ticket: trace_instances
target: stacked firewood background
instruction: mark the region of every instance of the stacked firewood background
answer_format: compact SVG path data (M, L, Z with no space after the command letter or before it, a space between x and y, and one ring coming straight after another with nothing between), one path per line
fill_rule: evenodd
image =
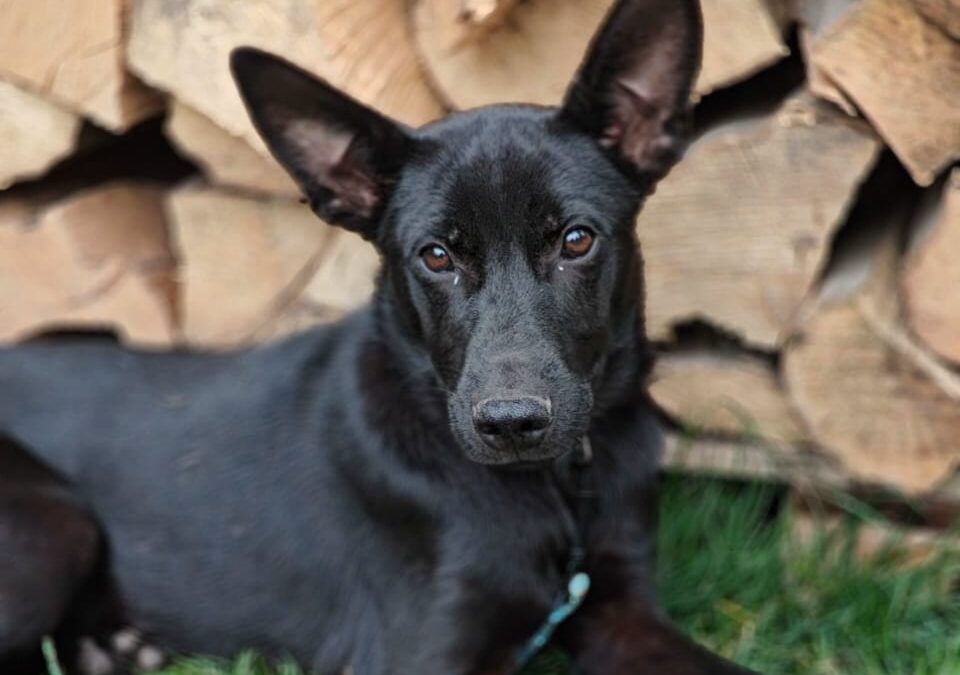
M892 487L913 495L960 497L960 92L960 0L702 0L706 26L705 62L697 88L697 138L686 157L649 200L636 225L646 263L648 330L662 352L651 391L675 430L667 458L680 466L832 485ZM502 101L558 102L609 0L0 0L0 341L13 342L56 331L107 330L135 348L221 350L270 340L342 314L370 296L378 260L374 251L357 237L318 222L254 134L228 74L228 54L235 45L254 45L277 52L403 122L420 125L453 110Z

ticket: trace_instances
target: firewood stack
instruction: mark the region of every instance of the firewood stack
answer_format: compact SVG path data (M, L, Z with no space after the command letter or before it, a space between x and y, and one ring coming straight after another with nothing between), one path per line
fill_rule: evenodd
M649 200L636 225L647 269L648 331L662 353L651 392L676 431L667 456L676 465L824 484L887 486L915 495L960 495L960 90L960 3L956 0L702 0L705 23L704 65L696 89L698 134L686 157ZM257 344L338 316L369 298L378 261L373 250L355 236L318 222L252 130L228 74L228 53L241 44L276 51L406 124L420 125L453 110L503 101L558 102L610 0L78 0L0 0L0 341L13 342L56 331L107 330L135 348L218 350Z

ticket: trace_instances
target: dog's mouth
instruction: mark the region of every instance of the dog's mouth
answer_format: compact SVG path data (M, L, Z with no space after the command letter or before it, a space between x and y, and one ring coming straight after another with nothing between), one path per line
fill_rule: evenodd
M532 472L539 471L553 467L556 462L565 455L569 454L570 449L550 458L535 460L521 460L513 462L495 465L502 467L503 470L521 472Z
M560 449L552 450L542 449L531 453L529 450L508 451L498 451L471 447L473 444L465 446L465 453L468 459L479 464L504 467L512 470L525 471L539 470L552 465L555 460L565 454L568 449Z

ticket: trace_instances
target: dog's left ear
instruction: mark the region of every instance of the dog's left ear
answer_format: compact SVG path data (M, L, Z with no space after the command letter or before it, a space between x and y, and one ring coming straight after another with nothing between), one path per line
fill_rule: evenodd
M413 143L404 128L289 62L254 48L238 48L231 55L231 70L252 121L274 156L301 187L315 212L326 221L354 231L369 240L376 237L379 218L391 187Z
M614 154L616 160L651 182L663 177L683 154L689 122L690 93L700 66L702 46L702 18L697 0L618 0L595 37L586 57L566 95L560 116L595 137Z

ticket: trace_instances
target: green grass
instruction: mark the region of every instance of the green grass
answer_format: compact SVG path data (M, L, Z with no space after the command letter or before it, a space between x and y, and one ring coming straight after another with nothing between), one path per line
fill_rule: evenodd
M906 567L907 550L893 543L866 560L854 555L855 532L865 516L851 515L845 527L820 531L811 542L801 545L789 537L792 514L786 509L770 520L778 494L773 488L759 486L737 487L716 482L674 479L663 496L660 579L667 611L698 640L730 658L769 675L848 674L960 675L960 555L945 546L922 566Z
M791 512L777 507L782 494L774 487L685 478L670 478L665 485L661 506L660 581L663 599L671 616L700 642L741 663L768 675L960 675L960 555L945 548L920 566L904 567L905 551L894 544L866 561L852 554L856 527L866 516L861 512L849 518L849 527L823 531L803 546L790 539ZM292 664L273 670L248 653L229 663L193 659L182 661L164 671L163 675L302 675ZM527 675L564 675L563 657L553 652L531 667Z

